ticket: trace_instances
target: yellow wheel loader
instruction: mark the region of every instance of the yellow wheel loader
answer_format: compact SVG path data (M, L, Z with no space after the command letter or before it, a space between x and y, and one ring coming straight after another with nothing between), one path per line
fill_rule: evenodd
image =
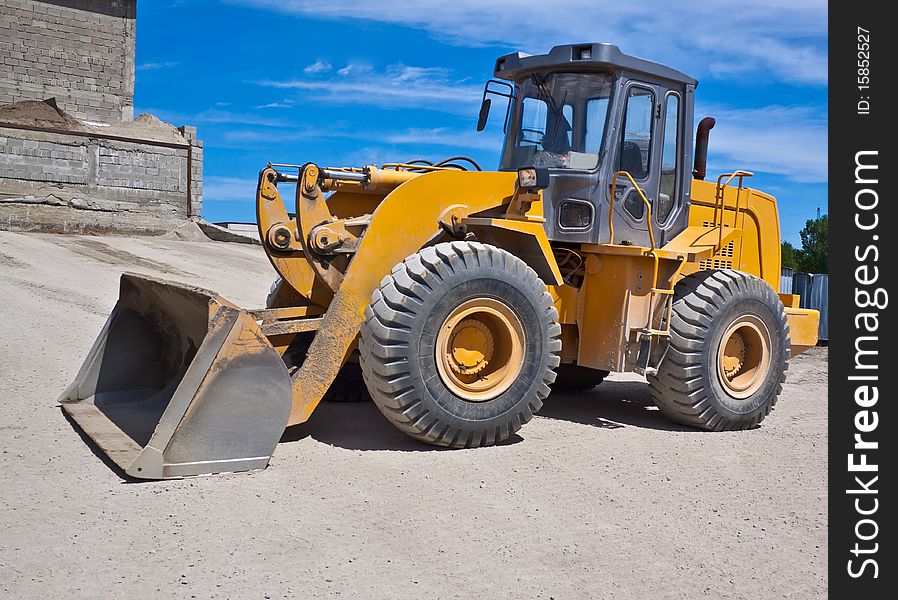
M123 274L119 301L76 378L60 399L65 411L127 475L139 478L166 478L264 468L285 428L306 421L326 394L362 394L361 384L387 419L412 438L440 446L466 448L501 443L528 422L554 389L589 389L611 372L633 371L645 375L661 413L677 422L709 430L752 429L771 411L782 388L788 357L817 344L818 312L799 309L796 296L776 293L781 270L779 222L775 198L743 185L751 173L738 170L704 181L711 118L700 121L693 146L693 102L697 81L676 70L624 54L613 44L560 45L544 55L509 54L498 59L484 91L478 129L483 129L496 100L506 133L498 171L487 172L461 156L435 164L419 161L352 168L270 164L260 172L256 198L258 226L264 248L279 278L265 309L243 310L210 291ZM280 192L295 185L295 213L288 212Z

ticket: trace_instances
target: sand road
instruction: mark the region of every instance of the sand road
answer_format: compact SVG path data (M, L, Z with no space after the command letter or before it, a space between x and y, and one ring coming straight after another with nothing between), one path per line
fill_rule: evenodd
M74 375L116 299L120 271L133 271L204 286L245 307L262 305L274 275L260 247L152 239L0 233L0 596L15 598L525 598L814 598L826 595L826 349L816 349L793 360L785 390L775 411L756 431L705 434L668 423L651 404L644 381L634 376L614 376L589 394L550 396L542 412L506 445L450 452L418 444L395 430L371 404L323 404L308 423L287 431L267 471L173 481L137 483L125 481L99 458L64 417L55 400Z

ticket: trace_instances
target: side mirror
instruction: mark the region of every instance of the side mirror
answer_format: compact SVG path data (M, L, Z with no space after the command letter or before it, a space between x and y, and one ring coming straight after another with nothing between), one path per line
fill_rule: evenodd
M517 184L518 188L529 190L544 189L549 186L549 172L547 168L534 167L518 168L517 175Z
M515 88L510 82L491 79L485 84L484 88L477 126L477 131L483 131L486 125L488 119L491 106L491 102L490 95L495 95L506 98L507 103L505 113L505 121L503 127L503 132L507 132L508 124L512 106L512 102L515 98Z
M477 127L477 131L483 131L486 125L488 118L490 110L491 102L491 98L484 98L480 108L478 122Z

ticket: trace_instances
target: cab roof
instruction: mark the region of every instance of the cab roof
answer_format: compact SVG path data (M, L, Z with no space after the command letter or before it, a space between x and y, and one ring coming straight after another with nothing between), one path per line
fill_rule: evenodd
M558 71L582 71L586 72L606 70L617 71L626 71L693 86L697 86L697 80L681 72L661 64L625 54L615 45L607 43L589 43L554 46L547 54L533 55L519 52L506 55L497 59L494 69L494 77L510 81L519 80L521 76L533 72Z

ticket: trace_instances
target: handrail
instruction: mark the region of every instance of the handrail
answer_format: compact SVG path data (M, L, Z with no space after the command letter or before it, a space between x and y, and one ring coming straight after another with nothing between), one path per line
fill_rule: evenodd
M616 198L615 188L618 176L624 175L643 201L647 211L646 218L651 248L646 254L653 258L653 270L652 285L650 289L650 300L646 332L652 332L651 323L653 319L654 300L655 294L672 295L673 291L657 289L660 261L656 249L654 233L652 227L652 213L651 204L644 193L639 187L629 172L622 170L614 173L611 181L610 194L609 225L610 240L608 244L613 244L614 239L613 218L614 205ZM681 261L678 273L685 261Z
M652 213L651 204L630 173L626 171L622 170L617 172L613 175L610 187L609 231L610 235L609 244L613 245L614 241L613 211L616 198L615 189L617 178L621 175L625 175L631 184L645 204L647 211L647 224L651 247L651 253L656 249L655 243L655 239L652 227Z
M718 177L716 189L713 221L714 225L719 227L718 243L715 247L715 254L721 250L722 246L725 206L725 189L734 178L738 177L739 181L737 191L733 228L736 228L740 205L740 198L744 177L749 177L754 176L752 172L737 169L731 173L723 173ZM719 225L717 220L718 216L718 209L720 212L720 220ZM726 181L721 184L721 181L726 177Z

